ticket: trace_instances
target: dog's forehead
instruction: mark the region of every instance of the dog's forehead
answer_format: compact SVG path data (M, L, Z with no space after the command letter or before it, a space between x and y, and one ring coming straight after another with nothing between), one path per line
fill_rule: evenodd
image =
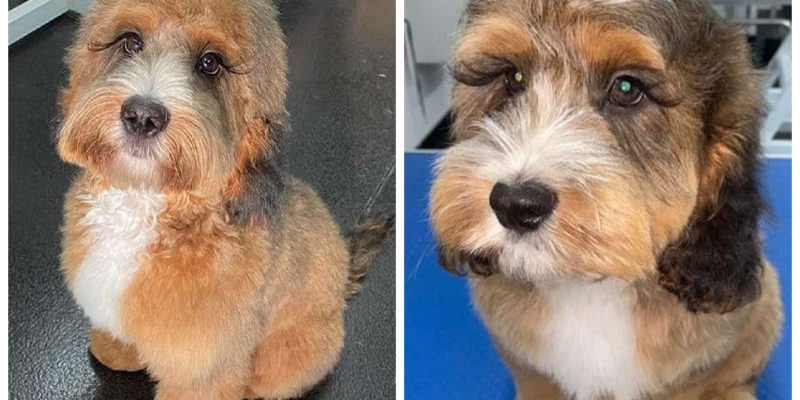
M113 39L123 31L133 30L148 38L173 38L177 36L187 39L190 44L199 44L214 43L226 47L232 52L243 46L248 37L243 33L249 31L245 28L250 22L243 3L237 1L191 0L177 2L158 0L126 1L109 2L106 7L101 7L94 29L93 36L107 40Z
M623 62L659 69L663 67L665 59L670 59L676 45L680 43L681 7L671 0L580 0L554 1L536 0L522 1L500 0L486 0L471 2L462 20L461 45L456 50L456 57L460 58L465 52L470 57L476 54L499 58L525 58L563 60L571 54L597 64Z
M664 65L663 44L653 32L648 32L626 23L622 20L606 14L594 18L564 15L560 17L551 15L539 16L545 21L524 14L490 13L477 18L464 27L459 45L456 50L456 58L465 61L476 58L501 59L509 59L517 62L518 66L529 64L544 64L558 60L564 60L575 57L595 65L605 65L619 63L634 64L655 69L662 69Z

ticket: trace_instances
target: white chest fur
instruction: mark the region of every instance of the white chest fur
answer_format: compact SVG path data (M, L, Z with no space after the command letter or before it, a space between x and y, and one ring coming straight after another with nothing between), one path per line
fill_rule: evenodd
M74 298L90 320L92 326L106 330L121 340L125 340L125 335L121 327L120 304L122 295L141 264L141 257L155 236L157 216L164 203L162 196L151 191L110 189L95 196L80 197L80 200L90 204L90 208L80 223L87 226L89 235L86 255L71 286Z
M566 282L544 289L548 308L548 316L539 334L541 342L530 361L540 371L552 376L560 386L577 400L590 400L602 394L610 394L616 399L636 399L642 396L648 385L647 375L635 360L635 335L632 318L632 295L622 282L607 279L600 282Z

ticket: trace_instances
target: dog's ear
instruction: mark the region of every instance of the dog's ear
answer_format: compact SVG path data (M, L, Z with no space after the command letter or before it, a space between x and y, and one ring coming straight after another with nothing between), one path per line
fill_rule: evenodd
M262 221L274 222L280 217L286 197L287 176L285 170L285 163L281 145L285 129L282 125L260 117L249 124L237 147L235 157L233 170L224 191L226 199L226 215L230 222L240 225L245 225Z
M763 105L758 76L751 65L749 49L742 34L732 27L719 28L713 40L718 54L707 54L707 82L701 85L704 89L704 136L700 153L698 201L689 223L679 239L667 247L659 257L658 268L661 285L678 297L691 312L729 312L756 299L760 292L759 280L762 272L760 239L758 230L760 214L764 208L757 183L760 147L759 131L763 117Z
M288 60L285 39L278 23L276 6L271 2L254 2L251 20L241 21L252 26L241 30L247 35L246 44L242 49L245 54L239 73L222 83L228 110L236 110L232 115L235 120L232 124L236 133L237 141L232 169L223 193L226 198L226 215L231 223L244 225L259 221L275 222L281 216L288 183L282 146L283 139L289 130L289 120L286 105Z

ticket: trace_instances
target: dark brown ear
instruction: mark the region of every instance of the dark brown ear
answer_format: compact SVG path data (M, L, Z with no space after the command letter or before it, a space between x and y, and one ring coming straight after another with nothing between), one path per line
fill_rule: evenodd
M284 133L282 126L267 119L259 119L252 122L248 128L245 137L241 139L236 152L234 169L225 190L227 201L226 208L227 216L232 223L243 225L265 221L273 223L280 218L286 198L287 175L285 171L285 163L281 144Z
M759 131L763 117L763 102L756 72L752 68L748 48L742 34L732 28L717 28L713 42L718 43L718 54L709 54L707 58L708 84L700 85L706 87L705 116L705 129L700 162L700 184L697 204L692 217L680 239L670 245L660 256L658 264L661 285L674 294L693 312L729 312L756 299L761 291L759 282L762 270L759 231L759 218L764 208L757 182L760 147Z

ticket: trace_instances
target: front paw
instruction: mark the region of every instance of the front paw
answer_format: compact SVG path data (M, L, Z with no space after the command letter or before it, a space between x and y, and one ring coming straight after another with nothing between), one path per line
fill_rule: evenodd
M144 363L140 361L137 351L133 346L121 342L98 330L93 329L89 335L89 351L93 357L107 368L117 371L133 372L143 370L145 367Z

